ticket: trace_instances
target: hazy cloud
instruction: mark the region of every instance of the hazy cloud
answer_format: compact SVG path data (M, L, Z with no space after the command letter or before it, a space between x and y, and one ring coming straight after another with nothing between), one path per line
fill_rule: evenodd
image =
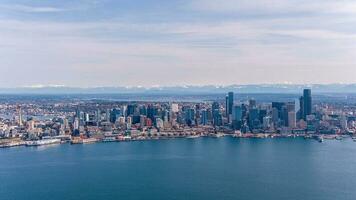
M0 10L6 10L22 12L43 13L57 12L66 11L66 9L59 8L55 7L47 7L35 6L31 6L16 4L9 4L7 5L0 5Z
M0 10L4 9L28 13L24 16L11 13L2 13L0 20L0 69L3 75L0 84L5 87L28 85L54 84L75 86L164 85L195 84L224 84L273 83L282 82L307 83L354 82L353 74L356 63L356 14L352 13L355 7L352 1L325 1L265 0L253 2L244 0L238 1L226 0L222 1L204 0L183 1L178 6L178 1L149 0L141 7L133 1L102 1L90 2L90 7L85 4L89 1L83 1L73 7L84 6L85 10L67 10L56 4L29 4L25 6L10 4L0 5ZM70 1L63 0L63 6L67 8ZM42 13L47 13L46 17L41 17Z

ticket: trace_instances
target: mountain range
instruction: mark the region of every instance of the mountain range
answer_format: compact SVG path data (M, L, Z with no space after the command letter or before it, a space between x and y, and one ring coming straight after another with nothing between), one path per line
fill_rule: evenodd
M217 86L213 85L199 86L166 86L158 87L160 86L150 87L94 87L82 88L78 87L56 86L25 87L7 88L0 88L0 93L3 94L131 94L141 93L150 94L204 94L225 93L231 91L238 93L300 93L305 88L311 88L314 93L356 93L356 84L313 84L309 85L295 84L256 84L252 85L239 85Z

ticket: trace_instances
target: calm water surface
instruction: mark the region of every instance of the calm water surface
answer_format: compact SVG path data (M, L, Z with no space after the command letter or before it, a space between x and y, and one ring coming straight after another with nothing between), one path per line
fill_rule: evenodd
M86 145L61 145L46 147L0 149L0 199L8 200L75 199L150 199L155 200L180 199L236 199L267 200L271 199L320 200L356 200L356 143L351 140L318 142L313 140L295 139L269 139L201 138L199 139L184 139L120 143L101 143Z

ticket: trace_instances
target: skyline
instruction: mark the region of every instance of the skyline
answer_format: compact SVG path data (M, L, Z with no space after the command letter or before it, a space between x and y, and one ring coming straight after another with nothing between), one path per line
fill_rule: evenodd
M0 5L0 69L3 75L0 81L1 88L8 88L39 85L63 85L75 87L126 86L151 86L160 85L164 86L185 85L217 85L275 83L291 82L297 84L326 83L355 83L352 72L356 63L356 29L352 27L356 19L356 2L348 0L335 2L330 0L322 1L266 0L255 3L242 0L237 1L227 0L218 3L212 0L177 0L168 2L160 0L134 2L126 0L114 1L109 0L97 1L84 0L73 2L66 0L60 2L24 0L4 0Z

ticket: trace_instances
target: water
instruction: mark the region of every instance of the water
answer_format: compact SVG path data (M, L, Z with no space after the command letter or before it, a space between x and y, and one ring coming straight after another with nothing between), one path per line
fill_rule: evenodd
M97 199L150 199L155 200L180 199L238 199L267 200L272 199L319 200L354 200L356 196L356 144L351 140L318 142L313 140L295 139L271 139L201 138L199 139L184 139L119 143L101 143L86 145L61 145L46 147L0 149L0 199L9 200L25 199L29 200L48 199L82 199L86 200Z

